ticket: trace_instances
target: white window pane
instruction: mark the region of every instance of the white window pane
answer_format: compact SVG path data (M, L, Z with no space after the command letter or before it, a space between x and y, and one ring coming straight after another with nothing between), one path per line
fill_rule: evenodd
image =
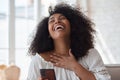
M7 16L8 4L8 0L0 0L0 38L1 36L0 41L0 48L8 48L8 23Z
M8 7L8 0L0 0L0 13L7 13L8 9L7 11Z
M16 31L15 29L16 33L15 31L16 35L15 34L16 42L16 48L25 48L27 44L26 41L27 43L27 31L28 33L27 26L26 19L16 18Z
M30 56L27 55L28 44L29 38L32 33L32 29L33 30L35 26L35 22L33 18L34 17L33 14L34 16L33 12L34 14L33 7L33 3L30 2L26 3L26 1L29 1L27 0L14 0L16 1L15 5L16 9L15 7L16 11L15 9L16 13L15 11L16 18L15 23L15 34L16 32L15 37L15 41L16 47L15 45L16 49L15 56L16 65L20 67L21 71L21 73L20 80L25 80L25 79L27 76L28 69L29 67L29 63L31 59L30 60ZM28 0L30 1L32 1L32 0Z
M31 34L33 29L34 29L35 25L34 23L36 22L32 20L28 20L21 18L16 18L16 36L15 34L16 42L16 48L26 48L28 45L28 43L30 35Z
M0 38L1 36L0 41L0 48L8 48L8 32L7 19L6 20L7 16L1 15L0 16Z
M0 64L8 64L8 19L6 18L8 18L7 14L8 8L8 0L0 0Z
M0 49L0 64L8 64L8 49Z
M27 74L30 62L30 56L27 55L27 49L16 49L16 60L15 58L16 62L16 65L20 67L21 71L20 80L25 80L25 79L27 76Z
M16 29L15 32L16 30L15 34L16 32L15 38L16 42L15 45L16 43L16 48L26 48L28 46L28 42L29 40L28 39L30 34L35 26L35 22L33 18L34 13L33 8L33 3L30 1L32 0L30 0L27 2L23 0L16 0L16 14L15 29Z

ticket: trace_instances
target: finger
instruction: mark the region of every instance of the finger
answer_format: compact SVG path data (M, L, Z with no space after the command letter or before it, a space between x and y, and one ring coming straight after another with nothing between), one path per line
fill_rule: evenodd
M59 62L60 62L61 58L53 55L50 55L50 59L51 57L50 61L55 64Z
M62 58L62 56L58 54L53 53L52 55L58 57L58 58Z
M55 63L59 61L57 60L52 58L49 60L53 63Z
M58 61L62 59L62 56L54 55L50 55L51 59Z

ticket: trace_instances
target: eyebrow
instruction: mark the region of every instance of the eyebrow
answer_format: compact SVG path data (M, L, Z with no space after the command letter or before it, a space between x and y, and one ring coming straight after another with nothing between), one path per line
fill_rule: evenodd
M48 19L50 20L54 18L54 16L52 16ZM59 18L60 17L65 15L60 14Z
M50 20L54 18L52 15L49 19Z

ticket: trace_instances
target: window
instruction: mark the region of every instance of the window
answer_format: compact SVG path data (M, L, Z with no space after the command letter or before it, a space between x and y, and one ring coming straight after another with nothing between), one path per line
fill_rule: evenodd
M8 0L4 0L4 2L1 0L0 1L0 26L1 24L0 29L0 38L1 36L0 41L0 64L4 63L7 64L8 64L8 44L9 46L8 41ZM2 7L1 8L1 6L2 6ZM4 8L3 9L3 7L4 7Z
M100 53L103 59L105 64L120 64L120 51L119 46L120 48L119 42L120 38L118 37L120 32L119 25L120 18L119 14L120 14L119 8L120 4L119 5L119 0L113 0L109 1L101 0L98 1L94 0L0 0L0 64L5 64L14 63L21 68L21 80L26 78L27 74L27 72L30 60L30 56L27 55L28 48L30 39L33 34L34 34L34 30L37 24L44 16L48 15L47 11L47 7L48 9L49 5L53 5L60 2L64 1L67 3L73 4L81 7L82 11L87 15L94 21L95 25L95 26L98 31L96 39L96 47Z

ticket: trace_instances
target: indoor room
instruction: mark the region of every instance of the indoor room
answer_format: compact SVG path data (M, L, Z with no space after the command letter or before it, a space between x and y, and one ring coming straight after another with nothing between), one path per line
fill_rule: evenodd
M17 79L10 79L13 80L29 80L27 78L29 71L30 66L32 59L33 56L29 54L29 48L32 41L35 36L36 30L39 23L41 21L46 17L49 16L48 10L50 7L48 6L55 6L56 4L63 3L71 5L69 6L74 6L80 9L80 10L84 15L88 17L88 18L93 23L92 27L96 30L94 37L94 47L98 52L100 55L107 70L111 77L111 80L120 80L120 76L117 74L120 74L120 24L120 9L119 11L120 5L120 0L70 0L0 0L0 80L8 80L8 79L4 77L7 75L14 76L16 75ZM8 69L9 69L8 73L4 71ZM12 75L11 72L15 74L15 75ZM97 79L100 80L104 80L102 79ZM34 79L29 79L32 80ZM58 80L60 79L55 79ZM77 80L79 79L74 79ZM108 79L103 79L106 80Z

